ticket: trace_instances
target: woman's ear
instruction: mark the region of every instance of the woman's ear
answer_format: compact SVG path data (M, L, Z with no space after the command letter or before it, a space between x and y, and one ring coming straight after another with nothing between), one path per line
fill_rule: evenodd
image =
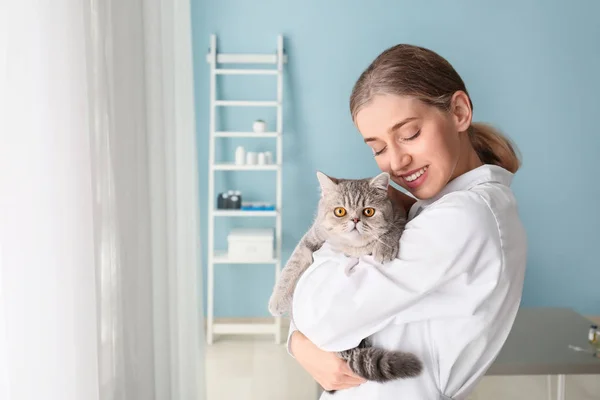
M462 132L467 130L471 124L472 118L472 109L470 100L467 94L463 91L456 91L452 97L451 102L451 106L450 110L458 132Z

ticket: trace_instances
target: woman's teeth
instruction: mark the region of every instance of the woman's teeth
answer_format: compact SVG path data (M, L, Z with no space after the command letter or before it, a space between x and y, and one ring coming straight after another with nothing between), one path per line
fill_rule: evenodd
M421 176L427 169L429 167L423 167L423 168L416 172L411 175L403 177L407 182L411 182L415 180Z

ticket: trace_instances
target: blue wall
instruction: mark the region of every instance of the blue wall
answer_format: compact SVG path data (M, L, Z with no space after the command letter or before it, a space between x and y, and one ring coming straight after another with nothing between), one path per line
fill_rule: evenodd
M317 168L335 176L362 177L378 173L376 165L349 118L348 99L354 80L376 55L395 43L404 42L427 46L445 56L463 76L475 104L474 118L496 124L516 141L524 156L524 165L513 184L520 203L521 212L529 237L529 258L524 297L524 305L568 306L587 314L600 314L600 232L600 163L600 130L595 116L600 110L600 3L594 0L573 2L544 0L521 2L434 1L422 2L395 0L362 2L302 0L290 1L194 0L193 5L193 26L201 189L203 256L207 256L206 237L208 174L208 66L205 59L211 33L217 33L221 52L274 52L278 33L284 34L289 63L286 67L284 110L284 244L286 258L310 224L317 198ZM272 266L221 266L216 267L216 316L267 316L266 304L273 282ZM274 77L226 77L221 98L272 99L275 95ZM247 198L275 200L270 172L236 172L223 174L227 188L240 188ZM274 115L260 109L231 111L222 118L228 129L248 129L253 119L265 116L272 125ZM224 234L230 226L253 221L220 220L219 244L225 247ZM228 155L239 142L231 142L219 150ZM344 156L332 157L333 152L341 150ZM253 222L269 224L269 220Z

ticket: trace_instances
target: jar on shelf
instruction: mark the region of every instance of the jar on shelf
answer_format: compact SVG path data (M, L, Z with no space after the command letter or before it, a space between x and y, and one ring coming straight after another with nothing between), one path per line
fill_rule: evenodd
M256 133L262 133L266 132L267 128L266 129L266 124L264 120L259 119L259 120L254 121L253 126L253 131Z

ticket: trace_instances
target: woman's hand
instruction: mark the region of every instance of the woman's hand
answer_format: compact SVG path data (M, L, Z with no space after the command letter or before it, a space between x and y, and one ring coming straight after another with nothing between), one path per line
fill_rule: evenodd
M316 346L301 333L298 331L294 331L290 339L290 351L306 371L326 390L340 390L358 386L367 381L356 375L351 371L346 362L334 353L323 351Z
M407 215L412 205L416 202L416 199L410 196L409 196L393 187L394 186L388 185L388 195L391 200L396 204L403 207Z

